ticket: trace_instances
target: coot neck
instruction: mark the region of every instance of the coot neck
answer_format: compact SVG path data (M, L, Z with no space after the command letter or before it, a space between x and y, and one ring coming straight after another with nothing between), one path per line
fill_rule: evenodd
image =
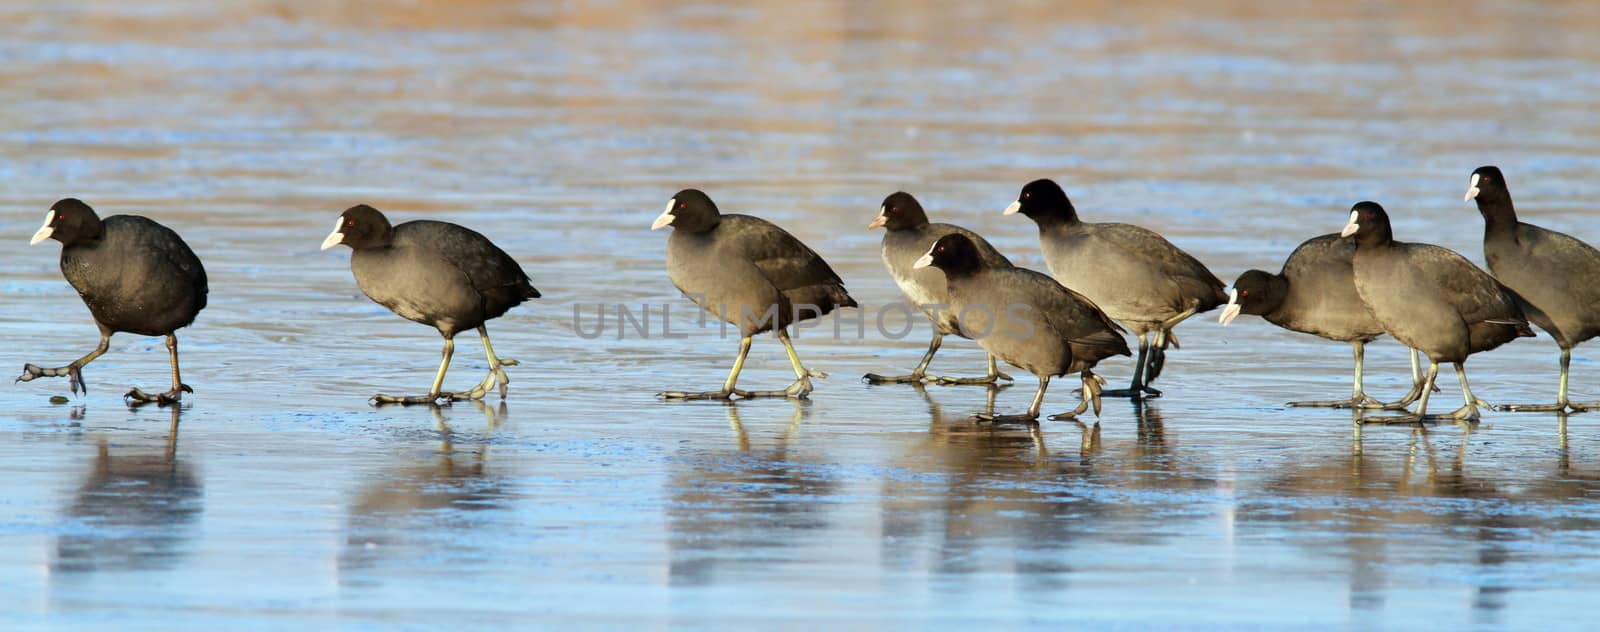
M1478 208L1485 221L1485 234L1486 238L1496 235L1515 234L1515 227L1519 223L1510 196L1496 196L1485 199L1481 195L1477 200Z
M702 234L709 233L720 225L722 217L719 213L709 215L699 215L684 218L673 224L674 231L681 231L692 234Z
M1266 287L1262 290L1262 296L1258 297L1259 304L1257 308L1260 312L1253 312L1261 315L1272 314L1279 309L1288 293L1290 285L1289 281L1281 274L1268 275Z
M1362 231L1355 235L1357 251L1382 249L1390 246L1393 242L1392 226L1386 221L1374 224L1369 231Z
M1080 224L1074 208L1069 204L1066 209L1050 213L1040 214L1034 217L1041 233L1071 228Z

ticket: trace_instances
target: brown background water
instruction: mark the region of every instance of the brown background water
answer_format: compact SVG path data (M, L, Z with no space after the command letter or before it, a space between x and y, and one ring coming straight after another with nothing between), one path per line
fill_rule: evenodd
M876 310L901 298L878 260L878 234L862 230L890 191L912 190L935 217L981 231L1022 265L1042 267L1031 223L998 213L1032 177L1057 177L1087 218L1155 227L1229 280L1248 267L1274 269L1302 239L1339 229L1355 200L1383 201L1402 239L1441 243L1480 261L1481 219L1460 197L1474 166L1500 164L1527 220L1598 241L1600 6L1582 3L865 3L163 3L0 3L0 297L1 365L62 364L94 346L94 325L56 268L57 245L25 246L51 201L77 195L106 213L140 212L180 230L208 266L212 305L180 336L191 397L174 435L168 410L126 410L118 393L166 383L161 341L126 335L85 372L91 394L60 407L61 379L14 385L0 408L0 620L7 629L274 629L291 626L751 625L779 617L797 627L1124 623L1136 626L1581 626L1600 568L1600 429L1591 417L1490 413L1479 427L1356 427L1347 412L1281 409L1283 400L1347 393L1348 349L1247 318L1222 329L1210 314L1184 325L1154 403L1110 402L1098 426L987 427L966 419L986 403L983 388L867 387L856 376L913 366L927 338L925 323L898 341L871 332ZM662 271L665 234L646 229L670 195L684 186L704 187L726 211L754 213L782 224L827 257L868 312L865 338L807 330L798 344L809 365L831 373L808 403L662 404L654 391L719 384L736 344L695 320ZM368 408L370 393L425 390L440 340L359 296L342 250L316 251L338 211L361 201L399 220L431 216L477 228L517 257L545 296L491 324L498 352L522 361L504 407ZM1543 335L1473 360L1478 394L1494 402L1552 397L1556 348ZM651 309L654 337L576 334L574 308L591 328L598 304ZM1388 341L1369 351L1369 388L1389 397L1403 390L1404 354ZM782 353L762 339L743 383L778 388L790 379ZM934 366L942 373L978 372L982 353L953 339ZM482 376L476 344L463 339L448 385L462 389ZM1600 397L1596 352L1582 346L1574 363L1574 392ZM1034 382L1022 377L997 405L1025 408ZM678 339L660 337L662 306L671 306ZM1120 359L1101 372L1120 383L1131 363ZM1060 387L1046 410L1076 404Z

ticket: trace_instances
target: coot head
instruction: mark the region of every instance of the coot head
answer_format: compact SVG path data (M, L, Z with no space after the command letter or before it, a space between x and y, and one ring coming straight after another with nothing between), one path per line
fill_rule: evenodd
M1483 166L1478 168L1471 174L1469 187L1464 197L1464 201L1477 200L1480 205L1509 201L1510 194L1501 171L1496 166Z
M1021 213L1037 222L1047 221L1070 222L1077 218L1075 209L1061 187L1051 179L1038 179L1024 186L1017 200L1007 207L1003 213L1007 215Z
M1281 293L1276 291L1273 275L1265 271L1253 269L1245 272L1234 282L1233 287L1229 292L1229 301L1219 316L1219 323L1226 326L1241 314L1264 315L1276 308L1282 299Z
M350 208L343 212L336 222L335 228L322 243L321 249L326 250L341 243L349 246L354 250L387 246L392 238L392 228L389 222L381 212L370 206L362 204Z
M1350 237L1354 234L1357 244L1383 244L1392 241L1392 231L1389 219L1384 209L1379 204L1369 201L1363 201L1353 206L1347 224L1341 232L1341 237Z
M960 233L953 233L944 236L934 242L926 254L917 260L913 267L918 269L931 266L939 268L948 275L955 276L977 270L981 264L981 259L976 246L970 239Z
M884 227L891 231L914 229L928 224L928 219L921 205L911 194L902 191L893 193L884 199L881 206L879 215L868 225L868 229Z
M676 230L692 232L705 232L715 227L720 221L720 213L714 202L702 191L693 188L680 191L670 200L664 212L653 223L650 229L655 230L670 225Z
M75 198L65 198L55 203L47 213L44 225L31 237L30 244L36 244L48 238L53 238L67 246L98 238L103 232L103 226L99 217L89 205Z

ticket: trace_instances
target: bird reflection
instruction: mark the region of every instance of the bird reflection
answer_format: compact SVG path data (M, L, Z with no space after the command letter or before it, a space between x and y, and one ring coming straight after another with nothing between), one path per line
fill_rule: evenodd
M1541 481L1505 477L1493 462L1474 467L1469 459L1477 425L1461 424L1455 433L1421 424L1410 427L1403 445L1365 445L1376 438L1388 438L1401 428L1365 428L1359 418L1353 420L1354 437L1347 455L1302 463L1266 484L1267 497L1292 500L1289 504L1240 508L1242 519L1315 526L1326 537L1295 538L1291 541L1345 561L1348 567L1349 603L1353 610L1373 615L1384 610L1386 590L1395 583L1387 574L1388 569L1410 566L1419 556L1435 564L1454 564L1458 555L1475 569L1469 572L1451 571L1473 583L1472 608L1480 623L1497 623L1510 589L1487 579L1504 574L1514 547L1530 538L1529 531L1600 529L1600 520L1560 511L1553 515L1539 508L1540 503L1564 506L1570 498L1592 497L1600 491L1600 476L1575 473L1566 449L1562 449L1552 476ZM1463 543L1445 550L1458 553L1439 560L1438 548L1406 535ZM1512 503L1526 511L1503 511Z
M470 402L486 418L485 431L472 450L460 451L456 445L461 438L452 428L438 405L430 408L440 434L440 446L431 461L420 462L408 457L401 466L382 474L361 490L351 503L345 545L337 560L342 585L376 583L375 575L368 571L384 563L423 563L425 558L450 550L455 537L480 522L471 513L503 506L505 495L502 480L487 471L490 438L507 416L507 406L502 400L495 409L480 400Z
M173 568L187 553L186 546L195 535L196 524L203 509L203 488L192 467L178 456L180 406L170 406L170 423L164 447L151 450L113 448L104 437L99 441L92 466L65 512L66 529L57 539L52 572L64 574L90 573L98 571L155 570ZM81 409L73 412L74 419L83 417Z
M745 427L738 404L723 405L735 449L678 455L668 483L670 499L667 514L670 537L670 582L675 585L702 585L715 583L719 575L771 569L776 560L788 559L807 533L827 527L826 499L837 491L839 483L825 465L808 461L794 449L804 420L809 416L809 402L796 401L787 426L774 440L753 442ZM769 442L771 447L756 447Z
M916 474L886 478L881 495L882 563L897 575L925 575L930 578L978 573L1014 575L1019 596L1030 603L1058 603L1070 581L1079 551L1110 539L1120 544L1158 544L1182 531L1181 522L1202 519L1198 511L1171 512L1173 493L1196 488L1209 496L1220 482L1184 471L1159 409L1142 402L1135 402L1136 429L1129 439L1107 441L1100 423L1062 422L1009 426L974 423L963 415L951 415L925 390L919 389L930 414L929 430L912 441L892 464ZM936 582L934 587L959 590L960 582ZM1151 521L1160 521L1164 529L1150 530Z
M920 385L916 389L926 402L930 418L928 430L893 464L918 474L886 478L881 496L883 564L897 571L924 570L931 574L964 574L995 570L1020 574L1020 589L1044 593L1063 586L1069 569L1067 550L1085 518L1098 514L1102 508L1072 492L1062 481L1080 478L1080 462L1101 450L1099 426L1076 421L1050 422L1050 429L1075 428L1080 431L1076 456L1053 455L1040 424L1000 425L973 422L965 413L950 414ZM992 411L997 388L987 388L985 409Z

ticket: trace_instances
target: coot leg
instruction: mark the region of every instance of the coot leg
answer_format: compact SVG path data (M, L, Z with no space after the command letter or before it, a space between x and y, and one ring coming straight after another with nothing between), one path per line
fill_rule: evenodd
M930 343L926 352L917 366L911 374L898 376L884 376L872 373L864 374L863 379L867 382L873 384L900 383L919 383L931 379L926 375L926 371L934 356L941 346L944 334L936 331Z
M417 396L391 396L380 393L372 396L369 401L374 405L397 404L405 405L420 404L437 404L442 395L447 401L451 399L450 394L441 392L443 381L453 354L453 336L445 338L442 354L442 360L431 389L427 395Z
M996 357L991 354L988 358L988 368L986 376L981 378L958 378L942 376L935 376L934 380L943 385L967 385L971 384L984 385L994 385L1000 380L1013 381L1012 377L999 370Z
M1511 404L1497 406L1493 409L1516 412L1563 412L1568 410L1580 412L1596 408L1596 404L1576 404L1569 401L1569 384L1570 348L1561 348L1558 396L1556 404Z
M486 355L489 365L489 370L483 381L469 391L450 393L451 400L478 400L486 396L498 383L500 396L503 401L506 397L510 379L502 368L506 366L518 366L518 361L508 358L499 358L494 352L485 326L479 326L478 330Z
M980 413L974 416L977 420L998 423L1019 423L1026 422L1031 423L1036 422L1042 407L1042 402L1050 380L1049 376L1040 376L1036 394L1026 414L997 415L990 413Z
M1101 394L1103 390L1104 379L1088 370L1081 372L1082 390L1082 401L1074 410L1050 416L1049 420L1073 420L1092 406L1094 414L1099 417L1102 407Z
M678 391L664 391L657 394L658 398L670 400L728 399L735 393L743 395L743 391L738 391L735 386L752 344L752 338L748 336L741 338L739 350L734 363L721 391L694 392Z
M165 344L169 351L172 375L172 389L162 393L151 394L147 393L138 388L131 389L124 397L132 406L155 403L161 406L178 403L183 392L193 393L192 388L182 383L179 366L179 357L177 349L177 340L175 334L168 334Z
M1344 408L1385 408L1386 405L1364 393L1364 342L1360 340L1351 341L1354 359L1353 382L1353 391L1352 398L1347 400L1293 401L1285 404L1290 407L1321 407ZM1396 408L1404 408L1403 404Z
M25 382L41 377L56 377L65 375L69 377L69 388L72 393L86 395L87 391L81 375L81 368L107 352L109 345L110 332L102 328L99 344L93 351L63 367L46 368L31 364L25 364L23 372L14 382Z
M1135 364L1135 369L1130 387L1126 389L1119 389L1103 391L1104 396L1118 397L1141 398L1146 396L1159 397L1162 392L1148 386L1144 378L1146 365L1148 364L1151 351L1151 345L1146 333L1140 332L1138 336L1139 342L1139 351Z
M1438 371L1438 363L1430 361L1430 365L1420 392L1420 397L1417 412L1413 414L1396 416L1362 417L1362 423L1412 423L1420 421L1426 418L1426 410L1428 402Z
M1189 307L1184 311L1162 322L1157 328L1152 342L1150 356L1143 380L1145 390L1148 394L1159 395L1159 391L1149 387L1160 375L1165 362L1165 352L1169 345L1173 348L1181 348L1173 331L1178 324L1195 314L1198 307L1198 301L1192 301Z
M780 329L777 334L780 341L784 346L797 378L794 382L783 390L769 391L734 391L743 398L772 397L783 397L797 399L806 399L813 388L810 377L826 378L827 374L809 369L803 366L789 336L785 330Z
M1480 420L1479 405L1485 403L1475 397L1471 391L1465 371L1463 362L1456 362L1454 366L1457 373L1465 404L1460 409L1444 415L1427 416L1431 419L1448 419L1462 421L1474 422Z

